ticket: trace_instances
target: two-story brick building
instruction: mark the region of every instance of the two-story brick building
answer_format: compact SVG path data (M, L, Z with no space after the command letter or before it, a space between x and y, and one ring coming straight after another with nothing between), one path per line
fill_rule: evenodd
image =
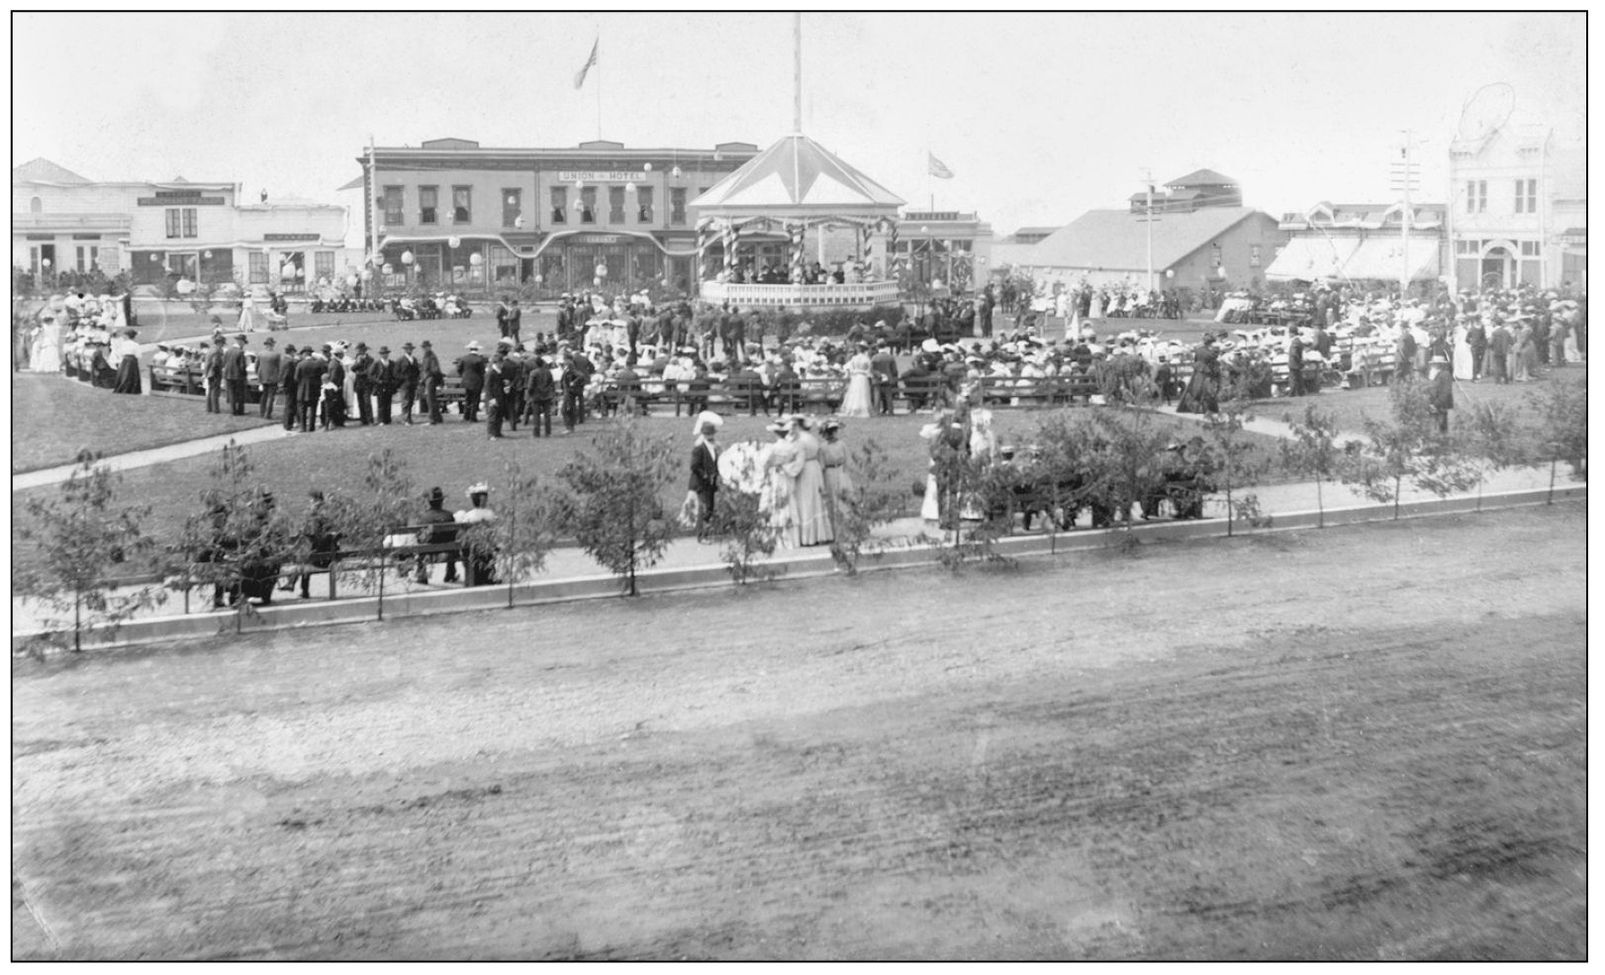
M468 139L427 140L418 147L377 147L357 158L368 208L362 225L387 286L455 287L471 291L533 283L550 292L579 290L601 276L610 288L635 289L665 278L671 287L694 294L698 237L691 201L758 153L756 145L743 142L724 142L710 149L632 149L613 141L590 141L573 148L486 148Z
M98 270L111 277L126 271L134 284L154 284L181 278L214 283L265 284L292 291L310 282L344 273L354 257L344 251L345 214L343 207L296 200L241 202L239 184L224 182L93 181L45 159L37 159L13 169L13 266L30 271L37 279L53 272Z

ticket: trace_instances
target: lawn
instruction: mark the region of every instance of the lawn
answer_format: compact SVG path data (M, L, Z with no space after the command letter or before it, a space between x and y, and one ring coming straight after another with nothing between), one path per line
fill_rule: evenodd
M506 462L516 462L548 483L555 483L555 472L588 445L591 435L602 430L606 421L592 418L572 436L562 436L560 424L554 424L554 438L535 440L524 426L499 442L487 438L484 423L470 425L451 415L443 425L350 426L341 431L313 433L251 446L247 452L260 480L282 503L300 510L310 489L355 491L369 456L388 448L401 457L420 492L437 485L445 491L449 508L465 506L464 489L474 481L487 480L494 486L502 478ZM216 456L198 456L125 472L122 495L153 507L149 522L158 532L174 532L194 510ZM911 488L925 479L929 458L918 432L932 417L905 414L892 417L846 421L841 437L852 450L871 438L884 448L897 475L893 482L912 515L919 504ZM994 410L994 424L999 444L1027 443L1040 423L1058 410ZM773 437L765 429L768 417L730 416L720 437L725 445L744 440L769 441ZM691 418L660 415L645 419L650 434L669 438L689 452L693 437ZM1185 438L1202 431L1194 421L1154 414L1152 422ZM685 478L677 475L663 492L664 504L677 508L686 493ZM50 487L16 493L13 498L13 518L19 518L25 498L58 489ZM1250 435L1269 453L1276 449L1273 438ZM1091 415L1085 406L1068 411L1077 418ZM164 401L174 409L189 407L187 403Z
M107 390L64 377L14 373L12 391L12 471L16 473L72 463L80 450L85 448L111 455L249 429L262 423L251 406L245 417L205 413L203 400L197 396L193 402L165 397L115 395Z

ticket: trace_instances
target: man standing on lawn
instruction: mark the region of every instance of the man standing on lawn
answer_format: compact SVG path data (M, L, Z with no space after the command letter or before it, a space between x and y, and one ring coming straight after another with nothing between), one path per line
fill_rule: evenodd
M283 365L283 355L275 349L275 338L269 337L264 340L264 349L257 357L257 374L260 385L259 416L272 420L272 413L281 380Z
M295 372L300 416L300 432L311 433L317 420L326 365L324 358L314 354L308 345L303 351ZM325 355L331 346L324 345Z
M419 363L413 356L414 345L409 342L402 344L402 355L392 363L390 381L392 388L399 389L401 396L401 407L404 423L411 426L413 422L413 405L420 377Z
M457 373L462 379L462 387L464 392L463 415L465 422L477 422L481 395L485 381L486 360L480 353L480 342L474 341L468 344L466 354L457 361Z
M368 368L369 382L375 397L375 419L378 424L390 425L392 417L392 399L395 389L393 382L394 363L389 359L390 351L387 346L380 346L377 357Z
M1450 412L1453 408L1453 399L1452 386L1453 378L1448 359L1439 354L1430 361L1431 375L1429 393L1429 403L1437 425L1438 432L1445 435L1449 433Z
M202 375L206 393L206 413L221 413L220 403L223 381L223 340L220 336L213 339L212 347L206 351L202 364Z
M421 345L422 356L421 375L424 386L424 398L431 426L442 423L439 398L439 391L444 382L444 376L440 361L429 340L422 340Z
M236 344L224 352L221 362L223 379L227 386L232 415L239 416L245 415L246 384L247 366L245 351L246 337L242 334L235 337Z
M371 396L374 392L372 377L374 359L369 355L367 346L363 341L356 344L354 361L350 368L353 374L353 389L357 405L360 425L366 426L373 424L373 408Z
M295 375L299 360L296 347L288 343L284 351L280 374L280 382L285 394L283 427L286 432L294 431L299 418L299 390Z

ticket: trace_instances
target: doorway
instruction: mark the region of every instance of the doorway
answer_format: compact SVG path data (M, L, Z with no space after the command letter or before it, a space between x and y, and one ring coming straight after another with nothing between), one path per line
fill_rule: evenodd
M1491 249L1483 255L1480 267L1480 281L1484 289L1505 289L1511 287L1515 260L1514 255L1505 247L1499 246Z

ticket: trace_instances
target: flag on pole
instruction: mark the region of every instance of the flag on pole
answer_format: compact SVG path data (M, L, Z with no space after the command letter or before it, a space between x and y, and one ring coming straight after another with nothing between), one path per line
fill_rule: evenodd
M576 73L574 81L574 87L579 90L583 85L586 79L589 69L597 64L598 58L599 36L593 43L593 46L587 60L580 70Z
M947 179L953 178L953 173L949 168L928 151L928 168L929 174L938 178Z

